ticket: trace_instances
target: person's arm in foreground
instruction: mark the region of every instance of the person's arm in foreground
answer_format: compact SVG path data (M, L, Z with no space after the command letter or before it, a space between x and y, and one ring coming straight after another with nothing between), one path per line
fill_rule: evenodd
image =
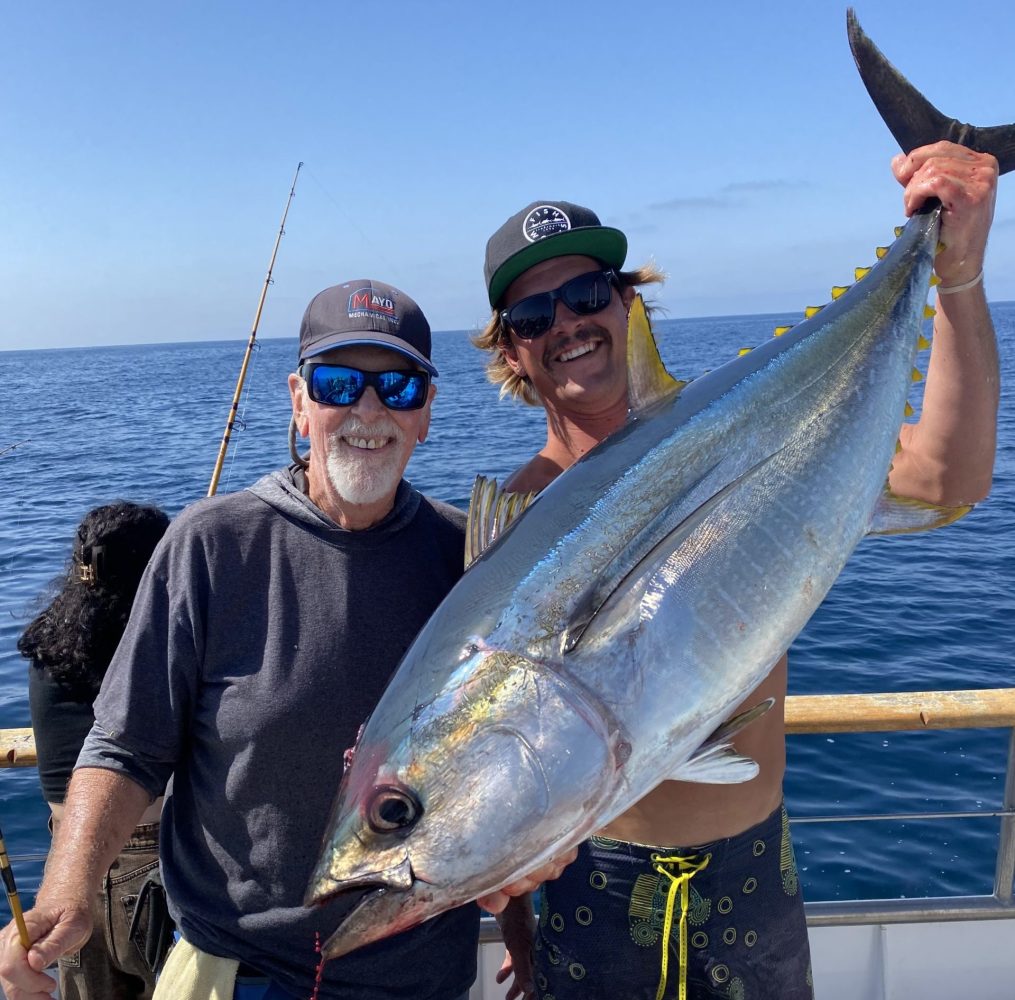
M521 878L492 893L478 898L478 905L495 915L504 937L507 950L503 964L497 975L497 982L502 983L514 972L514 980L506 995L509 1000L533 995L531 948L533 942L535 925L532 916L532 894L543 882L558 878L563 871L577 856L577 848L555 858Z
M75 951L88 940L93 928L91 902L105 875L151 800L151 795L131 779L111 770L85 767L75 771L68 789L64 813L48 859L44 876L34 907L24 915L32 946L27 953L21 944L13 921L0 933L0 984L8 1000L47 1000L57 985L43 970L64 954Z
M951 143L941 142L897 156L891 164L896 177L905 187L904 204L908 216L929 198L938 197L943 206L940 240L945 247L935 259L935 270L940 280L930 361L919 423L903 425L900 436L902 449L895 457L889 481L893 493L951 507L982 500L990 490L994 460L999 389L999 367L996 340L982 281L975 281L982 271L987 239L993 215L998 174L996 158ZM946 290L974 282L970 287L950 293Z
M535 1000L532 951L534 945L536 926L532 894L522 896L512 897L505 908L496 917L505 943L506 951L502 965L496 976L496 983L502 984L514 976L506 994L506 1000Z

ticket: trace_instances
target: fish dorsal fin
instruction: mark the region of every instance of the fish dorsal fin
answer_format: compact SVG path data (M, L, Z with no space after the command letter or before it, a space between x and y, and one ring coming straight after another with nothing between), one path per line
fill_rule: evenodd
M528 506L536 496L535 492L520 493L506 491L498 487L497 481L480 475L476 478L471 495L466 530L465 567L469 567L506 529Z
M627 349L628 377L628 406L631 411L639 411L683 388L686 383L673 378L666 369L661 359L641 295L636 295L630 308L628 318Z
M672 776L674 780L693 781L701 783L735 783L750 780L758 774L759 768L755 761L734 751L731 740L734 736L770 710L776 701L769 697L750 709L738 714L718 728Z
M973 505L965 505L950 507L936 505L915 499L896 496L886 487L876 504L868 534L881 535L911 534L931 530L953 523L969 512Z

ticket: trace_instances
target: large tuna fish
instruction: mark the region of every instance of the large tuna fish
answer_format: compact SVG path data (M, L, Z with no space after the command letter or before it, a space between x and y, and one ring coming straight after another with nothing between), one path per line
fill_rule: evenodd
M640 300L632 309L628 341L631 420L548 487L476 560L411 647L363 732L340 792L307 901L319 901L346 890L369 890L324 949L333 958L501 886L581 841L667 779L740 782L756 774L756 764L736 755L715 731L785 651L829 590L856 544L869 532L921 531L964 513L892 498L884 490L919 346L939 225L936 207L912 218L885 257L858 283L801 325L684 387L662 367ZM860 68L874 60L868 83L889 80L897 109L901 80L851 21L851 35ZM906 147L937 138L951 125L905 84L901 98L933 122L934 134L910 134ZM1015 126L989 145L1007 170L1015 164Z

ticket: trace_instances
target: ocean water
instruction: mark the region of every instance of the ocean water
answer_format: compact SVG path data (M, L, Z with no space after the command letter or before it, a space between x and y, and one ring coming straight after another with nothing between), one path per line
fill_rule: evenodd
M25 664L16 651L15 641L69 556L71 532L88 508L119 498L157 503L173 514L207 491L245 344L228 342L0 353L0 728L29 725ZM919 537L865 540L790 652L790 687L792 693L830 693L1002 687L1015 680L1015 545L1010 528L1015 510L1015 302L993 305L1004 371L999 446L993 495L959 524ZM793 816L955 811L988 813L1001 805L1008 731L968 731L791 737L788 748L787 801ZM991 892L999 821L986 816L945 822L811 823L795 825L797 856L808 900ZM407 475L422 491L465 507L476 472L503 477L541 446L545 431L540 411L499 400L483 376L481 358L464 332L436 333L433 354L441 372L430 438L413 456ZM254 356L219 491L239 489L287 461L288 396L285 379L295 360L296 339L262 341ZM675 374L690 378L770 336L773 326L801 318L790 314L657 322L663 358ZM0 821L22 890L30 905L49 840L35 769L0 770Z

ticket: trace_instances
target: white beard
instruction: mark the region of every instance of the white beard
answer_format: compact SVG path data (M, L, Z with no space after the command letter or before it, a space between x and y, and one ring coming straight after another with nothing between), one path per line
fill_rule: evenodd
M329 436L326 470L330 482L337 495L349 504L368 505L377 502L393 494L402 475L405 463L403 449L404 433L392 422L379 425L346 424L338 431ZM340 439L360 436L366 438L382 436L394 439L381 454L352 448Z

